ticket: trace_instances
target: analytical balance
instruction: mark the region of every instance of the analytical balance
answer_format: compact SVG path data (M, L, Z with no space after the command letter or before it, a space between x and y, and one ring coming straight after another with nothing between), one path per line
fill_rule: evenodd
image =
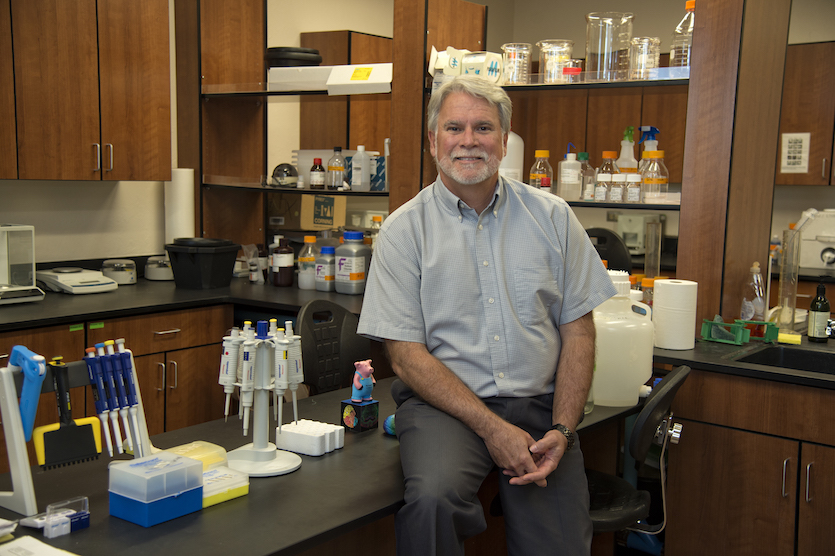
M17 303L42 300L46 294L35 284L34 226L6 224L0 224L0 304Z

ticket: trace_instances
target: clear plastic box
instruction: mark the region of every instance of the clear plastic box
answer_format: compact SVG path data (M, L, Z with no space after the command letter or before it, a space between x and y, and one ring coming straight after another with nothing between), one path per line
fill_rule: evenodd
M109 473L109 489L111 493L131 498L140 502L150 502L202 486L203 464L197 460L163 451L152 455L111 466Z

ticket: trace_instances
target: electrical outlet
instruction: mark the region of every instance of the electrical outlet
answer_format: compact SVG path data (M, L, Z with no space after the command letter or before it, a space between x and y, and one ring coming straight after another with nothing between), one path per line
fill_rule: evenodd
M607 211L607 215L606 220L609 222L616 222L618 221L618 217L621 213L617 211Z

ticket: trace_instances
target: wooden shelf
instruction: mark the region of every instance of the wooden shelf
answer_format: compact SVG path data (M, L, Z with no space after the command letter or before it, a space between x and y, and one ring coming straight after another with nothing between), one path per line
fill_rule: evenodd
M265 184L266 176L262 176L261 181L256 181L250 178L245 178L229 176L215 176L203 175L202 185L207 188L234 189L267 192L318 195L364 196L379 197L388 197L389 191L342 191L324 190L300 189L269 186Z
M613 209L636 210L649 210L680 211L680 204L652 204L620 203L582 201L568 202L568 204L573 207L598 208Z

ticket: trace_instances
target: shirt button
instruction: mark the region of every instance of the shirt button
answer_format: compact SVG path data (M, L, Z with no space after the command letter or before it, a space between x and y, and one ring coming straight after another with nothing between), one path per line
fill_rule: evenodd
M495 335L494 338L495 341L499 341L500 339L501 338L497 335Z
M479 224L478 227L479 230L483 230L483 225Z
M495 303L494 302L494 298L489 298L488 302L491 304Z
M503 372L502 372L500 373L499 373L498 377L502 379L506 377L505 376Z
M483 261L483 266L489 266L489 265L488 261L484 260L486 261Z
M459 214L458 219L460 223L463 219L463 216L461 215L460 216Z
M497 216L497 212L495 209L493 212L494 217L495 216Z

